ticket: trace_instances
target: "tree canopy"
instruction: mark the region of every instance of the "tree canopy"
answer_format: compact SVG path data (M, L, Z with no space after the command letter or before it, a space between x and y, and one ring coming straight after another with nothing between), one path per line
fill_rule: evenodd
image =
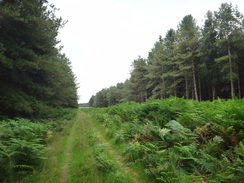
M65 23L60 17L56 17L55 13L57 9L46 0L4 0L0 2L0 115L13 117L17 116L30 117L36 115L40 115L44 116L54 108L73 108L77 107L77 89L75 81L75 77L72 71L69 59L63 54L58 46L59 41L57 38L59 28L63 27Z

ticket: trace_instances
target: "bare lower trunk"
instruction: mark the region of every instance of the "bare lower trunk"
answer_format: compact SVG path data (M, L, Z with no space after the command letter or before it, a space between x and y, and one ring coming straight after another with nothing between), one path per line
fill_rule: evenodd
M166 90L164 78L163 79L163 88L162 95L165 100L166 97Z
M177 97L176 86L175 76L174 78L174 96Z
M212 87L212 100L215 100L216 98L216 89L214 84Z
M177 97L176 84L176 80L175 76L173 76L173 80L174 84L173 83L174 89L174 96ZM175 70L173 66L173 68L173 73Z
M162 85L160 87L160 98L163 99L164 99L163 90L164 90L163 86L164 82L164 79L162 79Z
M230 44L228 40L228 50L229 64L230 79L231 89L231 95L233 99L235 94L234 85L233 77L232 62L231 57Z
M198 84L199 88L199 101L203 100L202 99L202 95L201 86L201 80L199 76L198 82L199 80Z
M192 61L192 66L193 80L194 92L195 100L199 101L197 89L196 74L195 64L193 60Z
M189 99L188 88L188 80L186 76L185 81L185 83L186 87L185 85L186 93L186 99Z

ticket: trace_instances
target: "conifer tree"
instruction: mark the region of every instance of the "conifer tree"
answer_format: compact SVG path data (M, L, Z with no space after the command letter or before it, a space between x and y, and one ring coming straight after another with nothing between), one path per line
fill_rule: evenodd
M178 36L178 42L175 48L176 48L177 56L179 62L180 60L179 66L179 70L183 72L184 74L185 80L186 98L190 98L189 93L190 95L191 87L193 91L193 95L192 95L194 99L199 100L199 97L197 83L197 77L198 63L200 55L200 35L199 28L197 27L195 19L190 15L186 15L183 19L179 25L177 34ZM192 87L191 85L190 83L192 83Z
M165 71L164 64L165 60L166 60L165 56L164 49L161 38L159 41L154 44L154 48L149 52L147 69L147 73L146 77L148 78L148 83L147 88L151 90L152 95L150 96L153 98L165 98L166 96L166 94L165 79L163 75Z
M234 51L233 50L236 40L236 35L240 35L240 34L243 30L243 16L237 9L233 8L232 4L224 3L223 3L219 9L219 11L215 13L216 20L217 24L218 40L219 52L221 52L221 54L216 60L217 62L222 63L222 71L224 72L228 70L227 79L229 80L230 86L230 93L232 97L234 97L236 93L235 84L239 77L237 61L236 60L236 55ZM239 85L239 89L240 91L240 87Z
M163 41L164 47L165 45L165 50L167 57L167 61L165 61L165 65L167 69L167 72L164 74L167 79L168 83L167 88L171 88L171 92L170 95L172 95L176 97L178 96L178 86L180 82L181 84L181 77L179 77L178 66L177 60L174 59L175 55L174 46L176 43L177 38L176 31L173 29L169 29L171 30L168 30L165 37Z
M223 98L230 98L236 95L240 98L243 96L244 76L243 72L244 68L243 60L244 58L244 22L243 15L235 8L231 4L223 3L218 12L214 13L210 11L207 12L206 19L201 30L197 25L195 19L190 15L185 16L179 24L177 30L170 29L166 34L164 38L160 37L149 53L147 59L139 58L133 62L131 76L124 84L124 93L120 102L133 101L142 102L149 98L166 98L172 95L179 97L184 97L187 99L194 99L199 101L204 100L214 100L218 97Z
M146 70L147 64L147 60L140 57L136 60L135 59L132 65L133 69L131 73L130 83L129 87L132 100L138 102L145 102L148 97L149 96L147 88L148 79L146 78L147 72L147 68Z
M46 0L22 0L16 1L4 0L0 2L0 79L0 114L11 116L22 116L26 117L48 113L52 107L77 107L77 99L75 79L70 67L70 63L65 56L60 54L60 50L56 47L60 40L57 39L58 31L64 24L63 18L58 18L54 15L56 10L54 6L50 6Z
M207 94L209 95L204 97L206 98L204 99L212 100L216 99L217 93L217 86L222 82L219 80L220 76L217 71L220 69L215 61L217 57L217 47L216 43L217 39L217 35L215 21L213 13L209 10L206 15L206 18L204 26L202 32L202 38L203 36L202 43L202 53L201 62L202 62L204 66L202 69L202 77L206 84L205 95ZM209 92L207 91L212 91L208 94Z

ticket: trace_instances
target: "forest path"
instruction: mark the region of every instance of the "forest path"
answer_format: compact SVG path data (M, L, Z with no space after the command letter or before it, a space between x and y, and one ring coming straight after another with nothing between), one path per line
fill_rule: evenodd
M82 132L82 129L80 127L79 121L80 116L77 116L77 117L73 123L70 129L70 132L66 135L68 135L66 143L64 147L64 162L61 169L62 169L60 183L63 183L67 182L68 176L69 176L69 172L73 150L75 147L75 143L78 139L79 141L80 132Z
M99 138L99 143L104 144L106 144L105 149L106 153L110 155L111 156L113 160L112 160L115 165L119 171L121 171L126 177L127 175L128 180L124 182L128 183L126 182L128 181L134 183L142 183L144 182L136 170L127 163L129 162L126 162L125 157L121 155L113 141L112 141L106 136L105 131L106 131L102 124L97 122L92 123L93 127L92 128L98 136ZM121 182L122 182L124 181L122 179Z
M132 167L128 166L123 157L118 151L115 146L106 136L103 125L89 117L89 115L79 110L75 119L71 120L67 123L62 131L54 135L48 147L46 154L47 159L44 164L42 169L22 182L25 183L67 183L115 183L119 182L128 183L140 183L144 182ZM95 154L97 146L102 144L105 144L103 152L98 158ZM98 138L92 143L89 135L92 131ZM106 165L107 161L113 165L111 169L106 170ZM101 163L101 158L105 159Z

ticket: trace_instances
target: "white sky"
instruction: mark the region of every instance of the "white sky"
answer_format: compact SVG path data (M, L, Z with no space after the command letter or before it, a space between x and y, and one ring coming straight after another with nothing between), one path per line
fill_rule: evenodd
M56 14L69 21L64 28L60 30L59 39L64 47L62 51L69 58L72 63L72 69L76 76L79 85L78 94L80 98L78 103L85 103L89 101L90 97L102 89L107 88L120 82L124 82L129 76L132 61L139 56L146 57L156 41L158 41L159 35L165 36L167 30L171 28L176 29L178 25L185 15L191 14L197 20L199 25L203 25L204 17L208 10L217 11L222 3L227 2L232 2L233 6L237 5L239 10L244 14L244 0L234 0L230 1L218 0L50 0L48 1L60 9Z

